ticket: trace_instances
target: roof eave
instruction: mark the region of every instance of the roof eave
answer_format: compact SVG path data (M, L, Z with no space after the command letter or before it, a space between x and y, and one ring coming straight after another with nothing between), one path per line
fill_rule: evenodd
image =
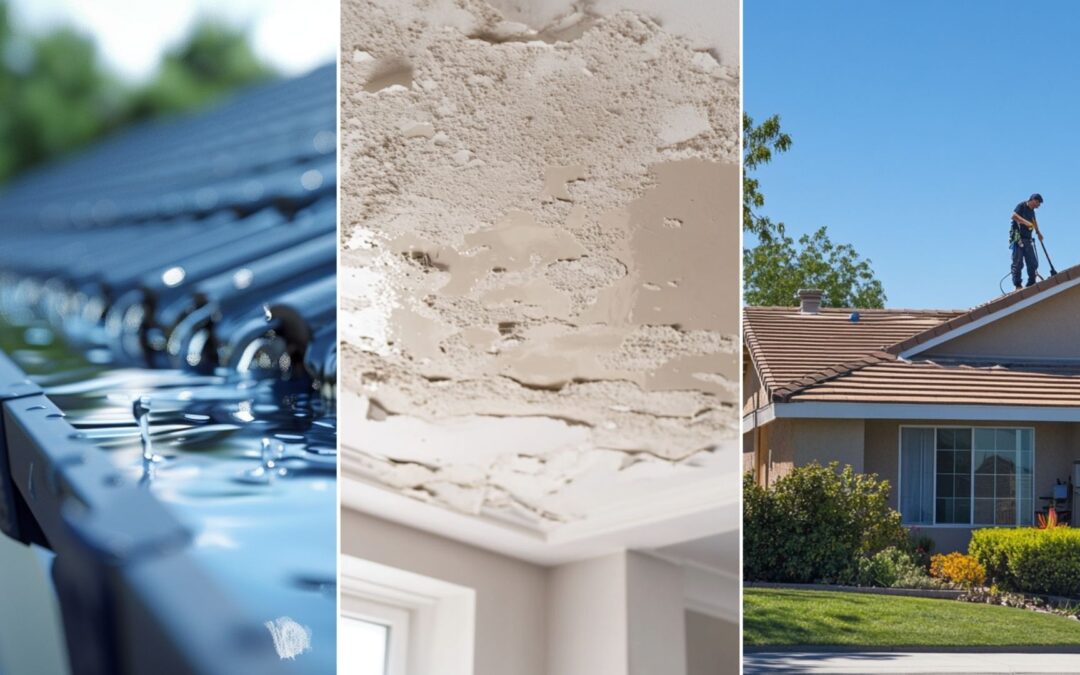
M835 419L896 420L1007 422L1063 422L1080 423L1080 408L1073 406L1045 406L933 403L845 402L789 401L771 404L766 416L764 407L745 416L759 415L758 424L764 424L775 419Z

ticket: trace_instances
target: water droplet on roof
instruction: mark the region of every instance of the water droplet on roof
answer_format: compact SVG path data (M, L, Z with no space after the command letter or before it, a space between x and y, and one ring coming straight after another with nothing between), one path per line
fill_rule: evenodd
M321 172L315 169L310 169L301 175L300 180L302 187L307 190L312 191L317 189L323 185L323 176Z
M234 286L238 289L244 289L249 287L253 279L253 272L248 268L241 268L234 273L233 278Z
M313 146L316 152L322 154L326 154L335 150L336 144L336 137L334 132L329 130L323 130L316 133L313 139Z
M164 271L162 275L162 282L167 286L174 287L182 283L186 275L186 272L182 266L173 266Z

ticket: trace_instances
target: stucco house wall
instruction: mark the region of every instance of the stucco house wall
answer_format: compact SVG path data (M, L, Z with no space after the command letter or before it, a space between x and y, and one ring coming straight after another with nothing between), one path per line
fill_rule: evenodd
M1077 309L1080 298L1080 287L1074 287L1042 300L1036 304L999 319L981 328L943 343L926 351L926 355L947 356L1044 360L1060 359L1073 360L1077 359L1077 345L1080 341L1080 314ZM1033 327L1053 326L1053 330L1033 330Z
M823 465L835 461L843 465L850 465L858 472L862 472L864 464L865 422L860 420L780 419L776 419L768 425L768 440L771 463L769 479L770 483L787 474L795 467L816 461ZM752 459L753 447L752 442L749 448Z
M899 444L901 426L975 427L986 426L1030 427L1034 429L1035 454L1033 491L1035 509L1045 506L1045 502L1037 498L1049 495L1056 480L1069 481L1074 461L1080 460L1080 425L1069 423L1019 422L975 422L960 420L836 420L779 418L769 423L766 437L771 458L769 477L770 484L796 467L815 461L823 465L836 460L842 465L850 464L857 472L876 474L890 484L889 505L895 509L899 509ZM965 551L974 528L958 526L920 526L919 531L934 539L936 552ZM753 430L744 434L744 470L754 469L754 435L761 430Z
M749 472L754 470L755 454L755 439L756 429L743 434L742 439L743 472Z

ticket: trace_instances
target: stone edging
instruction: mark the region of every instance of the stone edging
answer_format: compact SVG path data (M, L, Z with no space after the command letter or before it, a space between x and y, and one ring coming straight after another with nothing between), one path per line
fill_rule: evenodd
M776 583L768 582L744 582L743 587L748 588L764 588L798 590L812 590L899 596L956 600L965 592L961 590L933 589L917 589L866 587L820 584Z
M878 646L828 645L744 645L743 654L776 653L823 653L832 654L857 653L861 655L905 653L1013 653L1048 654L1080 654L1080 646L1070 645L1025 645L1003 646L968 646L962 647L940 646L902 646L888 647Z

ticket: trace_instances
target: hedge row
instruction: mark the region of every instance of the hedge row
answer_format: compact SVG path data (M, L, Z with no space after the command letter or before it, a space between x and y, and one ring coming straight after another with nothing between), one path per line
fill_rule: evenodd
M991 528L974 531L968 552L985 567L990 581L1007 590L1080 598L1080 529L1060 527L1042 530L1029 528L1010 529L1006 528Z

